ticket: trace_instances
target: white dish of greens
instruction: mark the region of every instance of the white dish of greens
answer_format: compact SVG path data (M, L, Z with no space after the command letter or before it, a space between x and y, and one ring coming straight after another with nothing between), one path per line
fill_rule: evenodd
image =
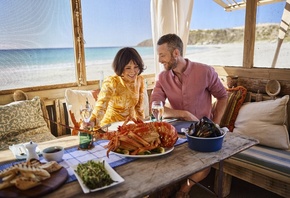
M107 162L107 161L100 159L96 160L90 160L86 162L71 166L71 168L73 171L84 193L94 192L108 188L124 182L124 180Z

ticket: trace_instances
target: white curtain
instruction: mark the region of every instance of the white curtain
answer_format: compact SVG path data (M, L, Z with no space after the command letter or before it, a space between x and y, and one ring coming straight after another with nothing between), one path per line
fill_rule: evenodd
M290 22L290 0L286 0L286 2L284 10L281 21L278 36L278 41L277 46L273 60L272 64L272 68L275 68L277 60L279 55L280 49L286 34L289 28Z
M178 35L182 40L184 44L184 56L186 52L186 47L188 40L190 22L192 14L193 4L194 0L151 0L151 13L152 35L154 53L156 76L156 78L162 69L158 62L158 58L156 50L156 44L159 38L165 34L174 33Z

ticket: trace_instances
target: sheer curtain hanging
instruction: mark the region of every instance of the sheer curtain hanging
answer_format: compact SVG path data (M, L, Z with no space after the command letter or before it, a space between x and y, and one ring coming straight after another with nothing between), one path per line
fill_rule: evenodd
M289 28L290 22L290 0L286 0L286 2L280 25L278 36L278 41L277 46L273 60L271 68L275 68L277 60L279 55L280 49L286 34Z
M151 13L152 35L154 53L156 78L160 72L164 68L160 68L158 61L158 58L156 50L156 43L161 36L165 34L172 33L176 34L183 40L184 46L184 56L186 52L186 47L188 40L190 22L192 13L193 5L194 0L155 0L151 0Z

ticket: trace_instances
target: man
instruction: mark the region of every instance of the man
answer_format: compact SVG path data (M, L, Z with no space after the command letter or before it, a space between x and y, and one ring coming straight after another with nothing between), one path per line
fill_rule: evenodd
M190 121L197 121L205 116L213 120L217 124L219 125L227 104L227 93L225 89L213 67L201 63L193 62L183 57L183 44L181 39L175 34L167 34L160 38L157 43L157 50L159 58L159 62L163 64L164 70L159 75L151 96L151 102L159 100L164 102L168 99L169 105L164 106L164 117L172 117ZM189 180L191 182L182 184L180 190L177 192L176 197L189 197L190 189L195 183ZM210 170L210 167L191 176L190 177L193 181L198 182L205 178L208 174ZM214 109L212 109L212 96L216 98L216 105Z

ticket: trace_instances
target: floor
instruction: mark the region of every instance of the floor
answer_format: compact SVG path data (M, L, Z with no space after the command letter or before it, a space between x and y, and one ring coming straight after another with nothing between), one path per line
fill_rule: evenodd
M282 197L278 195L251 184L233 177L232 181L231 192L229 196L226 197L228 198L282 198ZM190 195L191 198L213 198L217 196L213 195L205 190L203 188L196 185L192 189ZM201 183L205 186L212 190L213 190L213 186L214 170L212 170L208 176Z

